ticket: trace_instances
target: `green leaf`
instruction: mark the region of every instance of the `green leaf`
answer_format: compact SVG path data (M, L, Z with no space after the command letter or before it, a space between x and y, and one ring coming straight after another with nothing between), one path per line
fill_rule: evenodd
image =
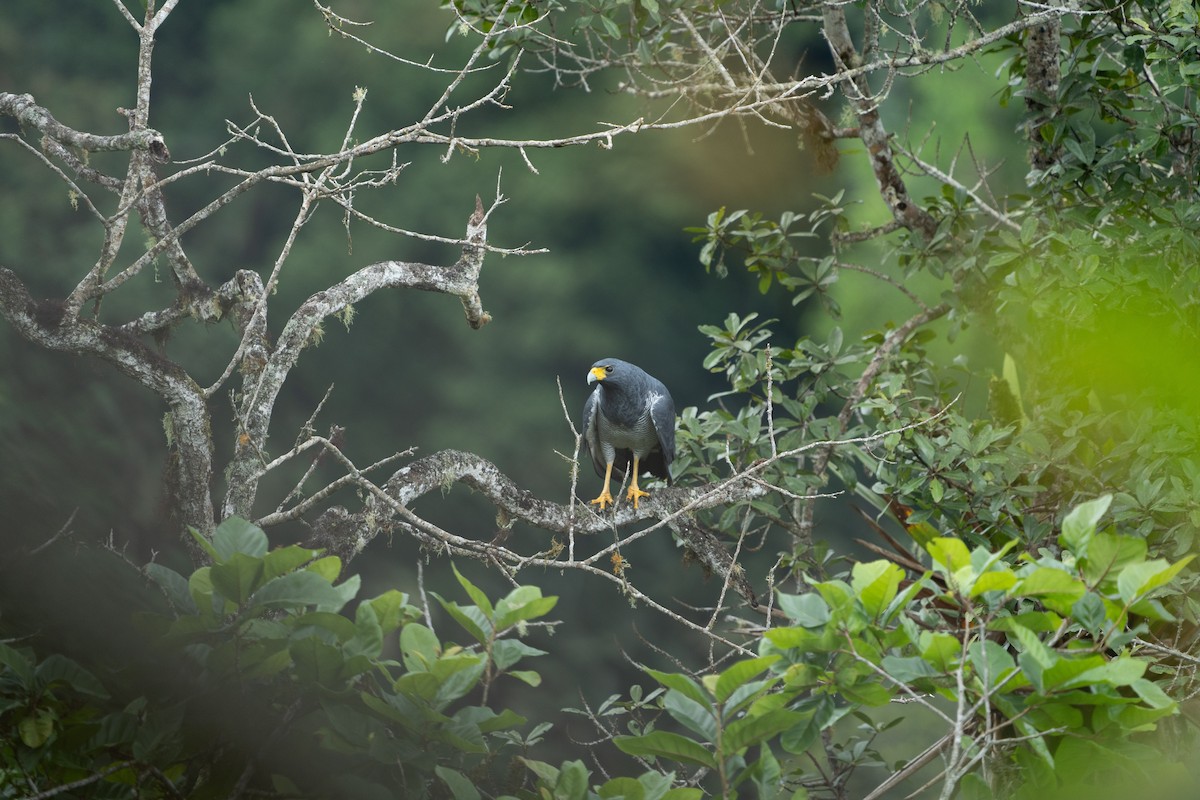
M318 611L305 613L295 618L293 637L298 638L305 635L317 635L326 640L323 632L330 632L339 642L349 641L355 634L357 630L354 623L340 614Z
M779 608L796 624L805 627L816 627L824 624L829 621L831 614L829 606L821 596L813 591L802 595L779 594L778 598Z
M1013 624L1009 631L1019 644L1021 649L1016 660L1021 669L1022 673L1040 694L1046 690L1045 673L1054 667L1060 659L1059 655L1045 645L1034 632L1018 624Z
M435 663L430 671L440 684L434 699L435 708L442 709L464 696L476 686L486 667L486 663L481 656L460 653L456 655L442 655Z
M437 775L446 785L455 800L480 800L481 796L479 792L473 785L461 772L437 764L434 768Z
M534 586L522 586L515 589L497 603L495 623L497 630L503 630L519 622L538 618L549 612L557 604L557 597L543 597L539 588Z
M1131 564L1122 569L1117 579L1117 585L1120 596L1127 603L1131 603L1145 595L1167 584L1192 560L1193 556L1189 555L1172 565L1163 559L1157 559L1146 562Z
M842 695L851 702L874 707L886 705L895 698L895 690L882 682L870 681L859 681L852 683L839 683L838 688Z
M1071 606L1070 616L1087 630L1093 632L1100 632L1108 619L1107 608L1103 599L1094 592L1087 592Z
M970 566L970 553L965 544L960 539L949 537L938 537L929 541L925 546L936 564L941 565L945 572L953 573L965 566Z
M299 567L320 555L321 550L302 547L298 545L289 545L269 552L263 558L263 571L266 578L273 578L291 571Z
M668 690L663 699L663 705L666 711L677 721L693 732L702 737L705 742L711 743L717 739L717 719L713 709L709 703L701 703L684 693L676 690Z
M324 578L331 584L340 576L342 565L341 559L337 556L332 555L317 559L305 566L305 571L316 574Z
M8 645L0 641L0 666L8 667L17 677L22 687L28 691L34 689L34 667L32 663L24 654Z
M101 682L96 677L77 662L63 655L55 653L48 656L37 665L35 673L38 692L56 683L64 683L77 692L104 699L110 696Z
M1079 504L1069 512L1063 521L1060 539L1063 545L1078 557L1084 557L1087 553L1088 545L1096 532L1096 527L1100 519L1110 506L1112 499L1112 494L1107 494L1093 500Z
M486 646L490 640L491 622L483 610L476 607L463 607L452 601L446 600L436 593L430 592L448 614L473 638L479 643Z
M776 655L772 655L740 661L721 672L715 684L714 694L717 701L723 703L740 687L748 681L758 676L772 664L778 661L780 657Z
M612 740L621 751L634 756L667 758L678 762L716 769L717 764L711 753L701 745L693 740L674 733L663 731L656 731L642 736L617 736Z
M1051 667L1059 660L1059 656L1042 642L1034 632L1017 623L1011 626L1010 632L1015 636L1023 652L1028 654L1039 664L1045 668Z
M435 634L427 627L419 623L410 623L401 630L399 641L404 665L409 672L422 672L429 671L439 658L441 651L441 644Z
M619 777L608 780L598 788L598 795L602 798L622 798L622 800L646 800L645 787L636 779L629 777Z
M952 671L957 667L962 651L962 644L956 636L941 632L923 632L920 638L921 656L936 669L944 673Z
M537 671L529 670L512 670L505 673L524 682L529 685L535 687L540 686L541 682L541 675Z
M409 613L417 613L416 609L408 605L406 594L398 590L392 589L368 601L374 610L383 633L387 634L399 628Z
M942 673L932 667L923 657L901 657L889 654L883 657L880 665L890 677L903 683L908 683L941 675Z
M217 552L214 547L212 542L196 529L189 526L187 531L211 559L217 560Z
M1127 565L1145 561L1147 553L1147 544L1145 540L1137 537L1119 535L1101 532L1096 534L1090 541L1086 559L1084 559L1084 575L1090 583L1097 583L1103 578L1116 575Z
M221 597L215 594L210 575L211 567L205 566L194 571L188 578L188 588L200 615L209 620L216 614L221 613L224 603Z
M323 577L313 572L303 571L291 573L272 579L255 592L249 599L248 606L253 610L296 608L307 606L318 606L325 610L336 610L341 608L346 602L341 591L333 586Z
M1027 423L1028 419L1023 406L1021 389L1015 361L1010 354L1005 353L1002 370L1002 376L1010 391L1012 396L1016 403L1020 418L1023 423Z
M240 607L246 601L258 586L263 573L263 560L240 552L231 552L229 556L211 567L210 576L214 588L224 597Z
M815 743L821 732L831 727L844 716L852 711L852 707L847 704L836 705L831 696L822 694L815 696L805 704L807 708L801 712L809 718L800 722L781 736L780 745L786 752L796 755L802 754Z
M804 715L787 709L778 709L756 716L747 716L732 723L726 727L721 740L722 755L729 757L749 747L760 744L783 732L791 729L804 720Z
M1129 686L1134 682L1141 679L1149 665L1145 661L1127 656L1106 660L1101 656L1101 663L1077 675L1064 683L1064 688L1102 684L1116 687Z
M188 587L188 581L179 573L154 561L145 565L144 570L147 575L159 585L174 608L184 614L196 614L196 605Z
M1010 589L1018 580L1016 574L1005 568L984 572L977 577L969 593L972 598L989 591L1004 591Z
M859 598L868 615L876 619L897 594L900 582L904 575L904 570L896 564L883 560L870 562L860 562L853 565L851 585L855 593Z
M563 763L554 786L554 800L583 800L587 795L590 773L581 761L576 760Z
M1095 680L1107 666L1103 656L1096 654L1071 657L1065 656L1058 659L1053 666L1044 669L1041 675L1041 683L1044 691L1054 689L1062 689L1081 686L1090 686L1101 681Z
M329 686L336 685L341 674L344 661L341 649L324 643L313 637L307 637L290 642L289 652L295 665L296 674L303 680Z
M1144 678L1139 678L1130 682L1130 686L1147 705L1155 709L1174 709L1177 703L1162 690L1158 684Z
M552 787L556 784L560 770L547 763L519 756L519 760L526 764L528 769L536 775L538 779Z
M212 544L215 552L215 560L219 563L226 560L235 553L240 553L254 557L261 557L267 554L268 539L261 529L244 519L234 516L221 523L214 532Z
M365 655L371 658L377 658L382 654L383 640L383 631L373 606L368 603L362 603L357 606L355 617L355 636L347 646L347 654L352 655Z
M478 727L481 733L488 733L517 727L525 724L528 720L509 709L504 709L498 714L486 707L472 706L461 709L454 717L468 719Z
M975 673L988 689L993 689L1002 684L1010 691L1021 687L1009 676L1018 669L1012 656L1004 646L988 639L973 641L968 648L968 655Z
M490 621L494 616L494 610L492 605L484 592L477 587L458 571L457 566L452 564L453 573L460 584L474 603L484 614Z
M681 693L700 704L706 706L711 703L711 699L705 690L693 680L686 675L661 672L648 668L644 671L667 688Z
M21 741L30 748L39 748L45 744L53 734L55 718L53 712L47 709L40 709L35 712L31 712L21 719L18 725L18 731Z
M525 657L533 657L547 655L546 651L530 646L516 639L501 639L494 643L491 655L494 663L499 670L505 670Z
M1031 596L1042 597L1057 595L1067 599L1072 603L1086 592L1086 586L1071 574L1061 569L1050 567L1039 567L1022 579L1012 590L1013 595L1023 597Z

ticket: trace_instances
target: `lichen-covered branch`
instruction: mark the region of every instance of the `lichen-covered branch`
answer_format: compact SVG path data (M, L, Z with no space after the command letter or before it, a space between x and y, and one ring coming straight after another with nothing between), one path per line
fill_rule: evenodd
M31 94L0 93L0 114L13 117L24 127L32 128L62 144L91 152L110 151L129 151L136 150L146 152L153 160L163 163L169 161L170 156L162 134L155 130L146 128L116 135L99 135L78 131L60 123L44 108L38 105Z
M866 149L881 196L897 222L904 227L929 239L934 235L938 223L925 210L912 201L895 161L895 157L889 141L890 135L883 126L877 99L872 91L865 74L850 79L843 84L845 95L853 107L857 118L859 135ZM843 5L826 4L823 8L824 25L823 32L838 66L843 70L853 70L862 66L862 60L852 40Z
M200 388L180 366L162 356L131 334L93 321L64 316L64 303L51 300L35 301L21 281L10 269L0 268L0 314L23 338L46 349L101 359L162 397L168 405L169 445L167 484L172 494L172 505L181 523L208 533L215 525L210 489L213 467L213 450L207 405Z
M1056 164L1061 154L1057 148L1042 137L1042 127L1054 115L1060 79L1060 53L1061 17L1049 16L1033 25L1025 32L1026 72L1026 129L1030 145L1029 162L1035 173L1043 172Z
M256 373L247 375L238 414L239 433L229 475L230 486L222 510L224 516L237 514L248 518L252 516L260 468L266 448L270 422L276 399L288 375L305 347L310 344L317 326L325 319L344 310L377 291L392 288L403 288L447 294L460 298L468 325L479 329L491 319L483 309L478 288L478 280L486 249L486 213L478 196L475 209L468 221L465 246L459 259L449 266L437 266L411 262L387 261L364 267L336 284L313 295L293 313L284 328L273 351L265 354L265 361Z

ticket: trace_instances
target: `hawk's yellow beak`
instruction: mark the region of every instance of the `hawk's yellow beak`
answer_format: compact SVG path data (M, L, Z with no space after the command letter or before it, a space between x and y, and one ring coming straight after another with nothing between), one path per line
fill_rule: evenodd
M606 372L603 366L598 366L591 369L588 374L587 381L589 385L599 380L603 380L606 376Z

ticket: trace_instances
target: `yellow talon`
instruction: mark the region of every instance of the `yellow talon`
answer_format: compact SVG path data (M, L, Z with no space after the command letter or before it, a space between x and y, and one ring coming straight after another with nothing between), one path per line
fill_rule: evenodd
M603 489L600 495L596 498L590 501L589 504L598 504L601 511L605 509L606 505L616 505L610 491L610 486L612 467L612 463L607 464Z
M633 458L631 477L631 483L626 495L626 500L632 500L636 511L638 508L638 502L641 497L648 497L650 494L640 489L638 485L638 479L640 463L639 457L635 454Z
M606 486L600 495L596 498L590 501L589 504L598 504L601 510L603 511L607 505L614 504L614 499Z

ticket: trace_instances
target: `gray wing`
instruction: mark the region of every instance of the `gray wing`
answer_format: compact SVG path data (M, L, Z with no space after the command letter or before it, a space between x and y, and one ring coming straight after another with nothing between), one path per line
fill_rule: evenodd
M665 467L669 468L675 456L675 409L673 399L663 386L661 397L652 405L650 415L653 426L657 435Z
M605 474L606 465L600 443L597 417L598 411L598 391L593 391L586 400L583 411L582 427L583 449L590 457L597 474L601 476Z

